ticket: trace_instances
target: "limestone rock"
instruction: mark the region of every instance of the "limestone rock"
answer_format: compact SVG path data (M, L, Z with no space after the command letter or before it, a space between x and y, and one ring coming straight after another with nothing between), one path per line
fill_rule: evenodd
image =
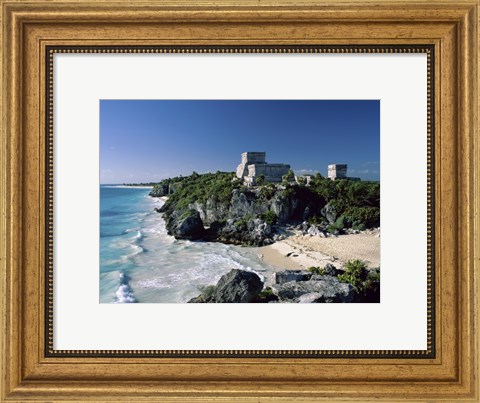
M306 270L286 270L284 271L275 273L275 282L278 284L282 284L293 281L293 282L300 281L305 281L309 280L312 276L312 273Z
M207 295L203 294L190 300L191 303L205 302L216 303L247 303L255 301L255 300L263 287L263 283L258 275L252 272L234 269L221 277L216 286L210 289Z
M337 276L343 272L342 270L338 270L333 264L329 263L328 263L324 266L323 270L325 275L333 276Z
M240 220L236 221L232 219L227 220L224 226L219 229L215 227L217 231L215 239L222 242L255 246L263 246L268 245L274 242L272 238L274 234L272 226L257 218L246 221L244 220ZM213 237L213 232L209 230L212 234Z
M158 197L167 196L169 193L169 188L168 184L158 184L154 186L154 188L150 191L149 195L153 197Z
M330 224L334 224L337 218L337 210L335 206L330 203L327 203L323 208L320 213L328 220Z
M178 239L183 239L194 240L204 237L205 232L202 221L199 214L196 210L188 210L181 212L176 212L170 216L166 224L168 231L168 233Z
M272 291L282 300L292 300L296 302L305 302L309 301L313 302L340 303L344 303L353 302L356 294L354 288L351 284L341 283L334 277L330 276L323 276L323 279L304 281L293 281L281 284L276 284L272 286ZM307 294L314 294L316 295L303 296Z

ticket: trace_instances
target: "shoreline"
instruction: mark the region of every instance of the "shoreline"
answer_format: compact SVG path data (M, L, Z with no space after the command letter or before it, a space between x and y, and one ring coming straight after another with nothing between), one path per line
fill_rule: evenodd
M365 261L369 269L380 267L380 228L363 231L357 234L349 234L334 236L322 237L318 235L303 235L301 231L289 229L289 234L285 239L277 241L271 245L258 247L252 246L247 247L263 266L263 270L256 272L265 278L265 287L271 286L275 281L275 273L286 270L305 270L311 267L324 267L328 264L332 264L338 269L342 269L348 260L355 259ZM168 200L168 196L158 196L154 198L164 203ZM287 231L284 227L281 232L285 235Z
M149 186L141 185L137 186L131 185L116 185L104 184L106 185L101 184L100 186L106 188L129 188L148 189L152 189L153 187L154 186Z
M306 269L312 266L324 267L327 263L331 263L338 268L342 268L347 260L354 259L360 259L367 263L368 268L380 267L380 229L371 231L367 231L357 234L348 234L335 237L322 238L318 236L303 235L296 233L283 240L278 241L271 245L260 247L258 251L258 256L273 273L280 271L291 269Z

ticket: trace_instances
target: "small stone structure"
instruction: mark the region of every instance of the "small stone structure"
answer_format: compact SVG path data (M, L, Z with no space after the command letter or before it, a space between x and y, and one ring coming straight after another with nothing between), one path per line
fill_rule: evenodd
M357 177L347 177L347 168L348 168L347 164L332 164L328 165L328 176L331 180L342 179L347 179L351 181L361 181L361 179Z
M347 164L332 164L328 165L328 176L331 180L340 179L346 179L347 177Z
M256 184L256 179L259 175L263 175L266 182L279 183L282 181L282 177L288 173L290 169L290 165L286 164L270 164L266 162L266 152L245 152L241 154L242 159L240 164L237 166L236 177L243 178L245 186L252 186Z
M311 175L302 175L300 176L295 176L295 182L299 184L302 183L306 185L309 185L313 178ZM299 178L303 178L303 182L302 179Z

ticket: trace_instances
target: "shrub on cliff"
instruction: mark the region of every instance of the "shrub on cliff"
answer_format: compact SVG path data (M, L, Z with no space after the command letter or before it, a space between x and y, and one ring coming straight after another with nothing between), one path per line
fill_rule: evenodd
M261 187L259 192L260 198L266 199L267 200L271 200L272 198L275 194L277 190L276 186L272 183L269 183Z
M335 210L335 218L331 217L330 223L334 228L339 230L352 227L356 229L362 229L380 226L380 182L341 180L334 181L317 175L310 181L310 189L323 198L328 203L330 210ZM316 220L320 222L323 221L319 216Z
M158 183L154 184L152 189L149 195L155 197L167 196L170 192L170 185L174 183L180 183L183 179L183 177L176 177L174 178L169 178L165 179Z
M297 176L296 180L298 184L298 185L302 186L306 185L306 178L302 176Z
M165 204L163 211L168 211L169 206L175 206L175 209L185 209L191 204L196 202L203 203L210 199L210 201L229 204L232 195L232 191L239 188L241 183L232 172L221 172L201 174L195 172L189 176L181 178L181 186L173 193ZM171 183L176 183L177 178L173 178Z
M294 182L295 180L295 175L293 171L291 170L289 170L287 174L282 177L282 181L287 183L290 182Z
M278 219L276 213L270 210L261 215L261 219L268 224L272 225L276 224L277 220Z
M344 227L351 227L356 229L363 224L365 228L380 227L380 207L348 207L341 217L343 220Z
M310 187L317 193L325 198L327 202L335 200L336 206L342 210L344 210L349 207L380 207L380 183L378 182L363 181L337 180L333 181L329 179L318 176L315 176L310 183Z
M265 176L262 174L261 174L257 176L255 180L255 184L258 186L260 186L264 185L265 181Z

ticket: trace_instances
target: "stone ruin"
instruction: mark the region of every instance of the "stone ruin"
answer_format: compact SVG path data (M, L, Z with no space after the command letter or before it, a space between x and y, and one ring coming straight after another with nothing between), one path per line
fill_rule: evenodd
M347 179L353 181L361 181L361 179L357 177L348 177L347 175L347 171L348 167L347 164L331 164L329 165L328 166L328 178L332 180L341 179Z
M244 184L249 187L256 185L256 179L260 175L264 176L265 182L276 183L281 183L284 175L288 173L291 168L289 164L271 164L266 162L266 152L245 152L241 154L242 159L236 170L236 176L241 179L243 178ZM361 178L347 177L348 164L330 164L328 167L328 178L332 180L341 179L347 179L357 181ZM312 178L313 177L307 175L303 177L307 186ZM295 177L296 182L298 177Z
M266 152L243 152L241 163L237 166L236 177L243 178L245 186L254 186L256 183L256 179L259 175L263 175L266 182L274 183L278 183L282 182L282 177L288 173L290 169L290 165L286 164L271 164L266 162Z
M347 177L347 164L332 164L328 165L328 176L331 180L340 179L346 179Z

